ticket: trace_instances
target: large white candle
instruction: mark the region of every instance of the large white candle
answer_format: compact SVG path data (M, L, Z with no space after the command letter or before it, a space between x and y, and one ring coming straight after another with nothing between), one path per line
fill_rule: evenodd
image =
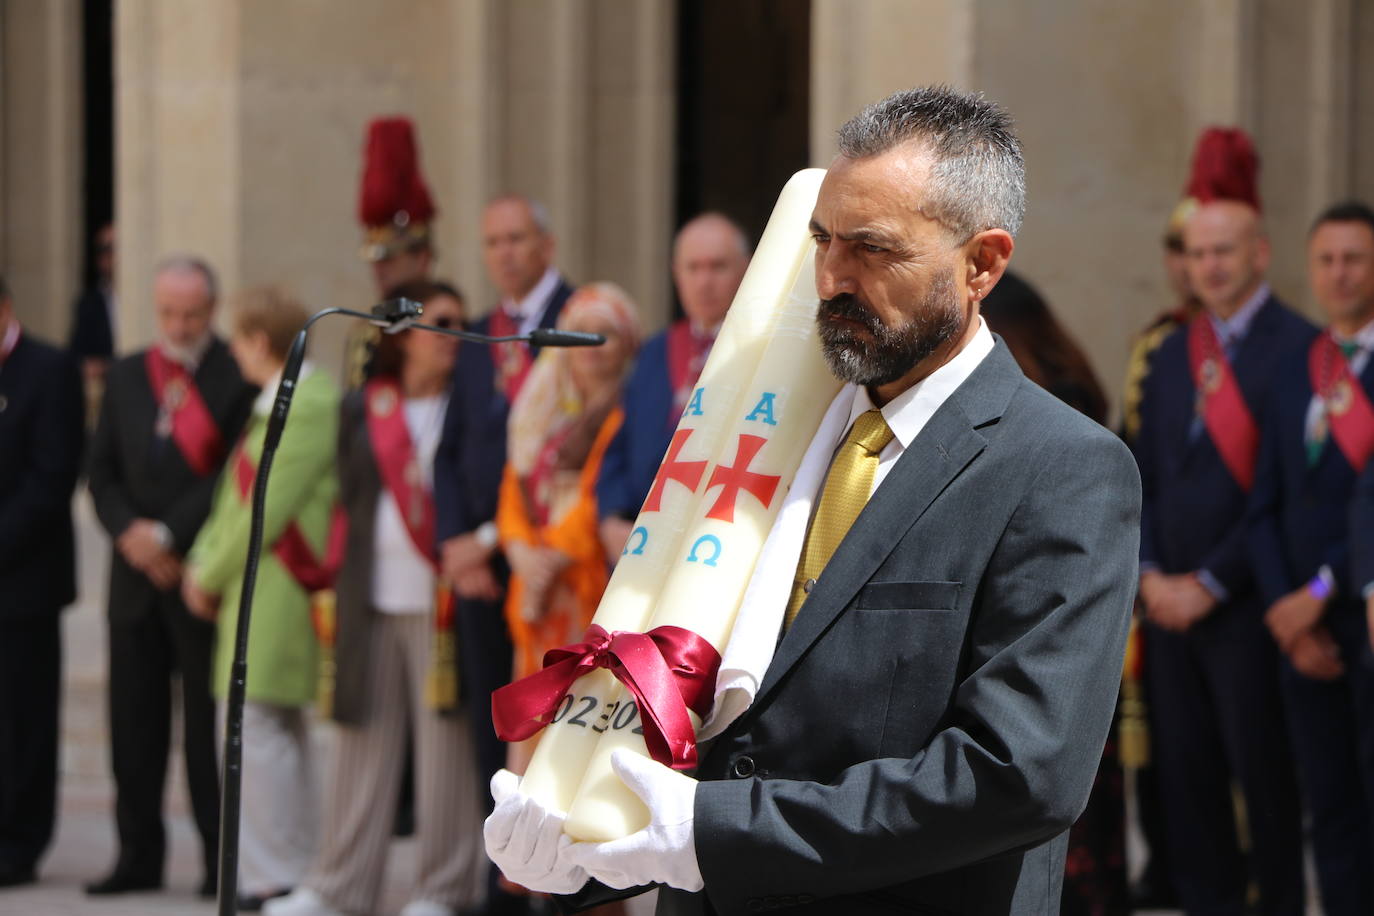
M726 447L746 400L753 396L748 387L775 327L786 311L781 307L808 252L808 224L824 170L812 169L796 173L783 189L672 440L654 486L642 508L592 621L607 630L644 631L671 567L677 561L686 525L696 515L713 461ZM639 722L629 722L619 683L603 668L576 681L539 737L520 788L554 810L568 811L600 735L617 725L633 729Z
M840 385L822 359L815 323L817 301L810 255L814 248L807 233L801 246L802 254L768 344L734 420L734 425L705 482L706 487L686 535L682 539L648 627L675 626L691 630L722 651L758 556L805 451ZM623 693L592 758L565 825L565 832L580 840L603 841L621 837L648 824L647 810L613 773L609 763L611 751L622 746L647 755L644 739L634 729L640 721L629 695Z

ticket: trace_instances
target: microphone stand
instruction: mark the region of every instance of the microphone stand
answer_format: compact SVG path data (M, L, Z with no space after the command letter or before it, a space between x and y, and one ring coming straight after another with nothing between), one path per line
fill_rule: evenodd
M419 303L403 298L388 300L373 307L372 314L336 307L327 308L312 315L294 338L286 360L266 428L264 444L253 488L248 552L240 601L226 710L218 873L218 916L236 916L238 909L237 877L242 771L242 722L246 691L248 638L253 595L262 547L267 484L275 453L281 439L305 355L308 331L315 322L330 315L344 315L363 319L391 334L410 329L439 333L475 343L528 342L536 346L593 346L603 344L604 336L539 328L527 335L490 336L454 328L447 328L417 323L424 310Z

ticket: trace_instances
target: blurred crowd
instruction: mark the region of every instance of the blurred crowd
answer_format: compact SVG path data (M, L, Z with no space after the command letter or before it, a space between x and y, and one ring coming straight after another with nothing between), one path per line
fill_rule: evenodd
M425 324L510 338L543 327L605 335L603 347L560 349L512 341L487 346L413 328L393 334L362 325L351 335L343 380L306 358L270 472L248 645L238 886L241 908L285 916L373 913L378 904L392 835L415 832L419 866L403 916L545 912L551 903L504 880L483 855L489 778L502 766L521 773L531 747L498 740L487 700L494 689L540 668L545 651L582 638L750 260L749 237L725 214L696 214L674 236L671 269L681 315L647 338L639 306L615 282L572 283L560 270L548 212L520 193L492 198L481 214L484 268L501 298L483 318L456 285L434 276L433 202L423 180L411 123L394 117L371 124L359 208L377 297L419 301ZM1201 137L1186 190L1165 231L1162 258L1174 298L1134 342L1119 423L1141 469L1145 496L1137 619L1122 680L1122 701L1087 810L1072 830L1062 910L1104 915L1163 905L1194 913L1303 913L1305 847L1315 863L1316 891L1327 913L1374 913L1374 467L1374 366L1374 211L1353 201L1316 213L1306 240L1310 293L1325 327L1319 331L1271 290L1256 151L1241 131L1212 129ZM114 226L96 234L98 281L77 299L68 348L46 346L21 329L0 277L0 888L32 882L55 824L61 652L57 614L75 598L71 495L82 473L114 547L109 580L109 719L119 857L86 891L97 896L161 887L167 848L161 804L172 738L173 682L180 681L183 753L204 862L203 895L216 894L221 744L256 483L277 387L309 310L284 289L258 286L227 296L227 341L214 332L220 293L214 268L196 255L171 254L158 264L152 286L158 341L134 354L115 354ZM981 315L1033 381L1102 424L1112 409L1086 355L1030 282L1009 273L983 303ZM1133 789L1149 855L1140 874L1127 882L1126 788ZM311 751L311 716L336 723L336 753L320 768Z

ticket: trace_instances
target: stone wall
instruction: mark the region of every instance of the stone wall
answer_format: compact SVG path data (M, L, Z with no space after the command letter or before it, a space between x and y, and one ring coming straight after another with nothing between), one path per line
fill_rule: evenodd
M121 347L144 344L153 333L148 301L152 264L169 250L200 250L222 271L226 291L261 282L284 282L314 306L370 304L371 278L355 254L360 233L354 216L364 126L376 114L404 113L417 120L423 163L438 203L438 273L462 285L479 311L494 300L481 268L477 219L485 198L507 190L529 192L549 204L558 238L560 263L574 280L616 279L641 302L650 326L661 324L669 308L668 251L673 222L676 5L670 0L356 0L345 5L329 0L127 0L116 4L117 204L121 229ZM1182 187L1194 138L1209 123L1235 123L1254 131L1263 160L1262 191L1275 248L1273 286L1300 306L1307 302L1302 246L1307 224L1321 205L1350 193L1374 196L1374 120L1354 117L1373 102L1374 7L1351 0L1172 0L1125 4L1113 0L812 0L812 161L828 162L836 126L863 104L900 87L939 81L983 90L1014 112L1028 152L1030 210L1014 263L1047 297L1084 344L1114 396L1132 332L1168 302L1159 262L1159 236ZM64 336L80 259L79 11L77 0L0 0L0 256L26 321L50 337ZM344 329L323 325L316 353L333 363Z

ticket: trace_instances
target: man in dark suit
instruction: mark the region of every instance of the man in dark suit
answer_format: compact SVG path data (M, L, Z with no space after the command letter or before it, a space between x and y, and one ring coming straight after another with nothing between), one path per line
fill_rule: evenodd
M736 224L720 213L704 213L687 222L674 239L672 275L685 316L645 342L623 391L624 422L607 449L598 478L596 490L601 536L608 557L618 557L630 533L633 521L651 487L661 461L749 263L749 242Z
M0 451L0 888L33 882L37 863L52 836L56 812L57 760L61 663L60 610L76 598L71 497L80 468L84 422L82 388L76 365L66 354L22 333L4 279L0 276L0 441L6 444Z
M190 614L180 598L181 560L209 512L216 476L250 411L256 391L244 382L226 346L210 332L216 293L213 272L199 259L178 256L160 264L152 287L161 340L151 348L118 361L110 370L89 461L89 481L99 519L114 541L109 595L110 721L119 853L113 872L86 888L93 895L161 887L166 842L161 810L169 748L172 674L180 674L187 780L206 867L202 893L214 893L218 828L218 786L209 667L215 627Z
M1146 675L1152 700L1151 723L1175 889L1188 912L1241 913L1252 875L1260 890L1262 913L1300 913L1304 904L1300 811L1278 686L1276 652L1261 619L1262 607L1245 544L1246 499L1253 485L1264 402L1277 364L1312 338L1312 328L1275 298L1264 281L1269 253L1254 195L1239 199L1205 195L1183 230L1190 281L1205 311L1171 334L1158 349L1145 382L1136 448L1144 489L1140 592L1147 623ZM1251 864L1245 863L1232 802L1231 783L1238 783L1248 814Z
M1315 863L1324 908L1331 913L1374 913L1374 668L1371 664L1361 582L1352 578L1348 517L1357 479L1374 449L1374 212L1361 203L1334 205L1318 217L1308 237L1308 271L1314 298L1328 320L1326 331L1301 348L1291 349L1285 361L1265 368L1276 376L1263 419L1263 444L1251 504L1250 551L1268 628L1284 655L1281 680L1298 772L1311 816Z
M536 353L523 342L490 346L464 342L460 348L442 437L435 461L436 531L443 575L452 583L458 597L456 618L462 690L470 706L480 775L485 780L505 764L505 747L495 736L490 713L489 695L511 679L512 649L502 609L508 568L498 549L495 522L497 495L505 462L507 415ZM502 297L494 312L474 325L477 332L505 336L553 326L573 289L553 265L555 242L546 210L538 202L510 194L489 202L482 219L483 258L490 279ZM498 889L493 869L490 890L492 912L517 908L518 902Z
M1134 585L1140 485L1130 454L1115 437L1029 382L979 317L979 303L1005 271L1025 205L1021 151L1005 111L980 97L938 88L907 91L875 104L847 124L812 214L821 341L832 371L850 383L836 399L846 419L801 550L779 642L752 704L713 741L693 780L652 761L618 752L613 765L650 808L649 828L605 845L558 842L561 816L550 813L555 842L508 819L538 812L537 801L507 793L488 822L487 849L503 866L562 891L588 876L615 887L660 883L659 912L737 914L767 910L855 914L917 911L973 913L1052 912L1058 907L1068 829L1086 802L1111 720ZM829 452L830 436L811 445Z
M96 233L93 240L93 282L84 289L73 304L73 318L69 343L69 351L81 360L83 375L93 384L101 380L114 354L115 339L114 274L116 262L116 231L113 223L106 223Z

